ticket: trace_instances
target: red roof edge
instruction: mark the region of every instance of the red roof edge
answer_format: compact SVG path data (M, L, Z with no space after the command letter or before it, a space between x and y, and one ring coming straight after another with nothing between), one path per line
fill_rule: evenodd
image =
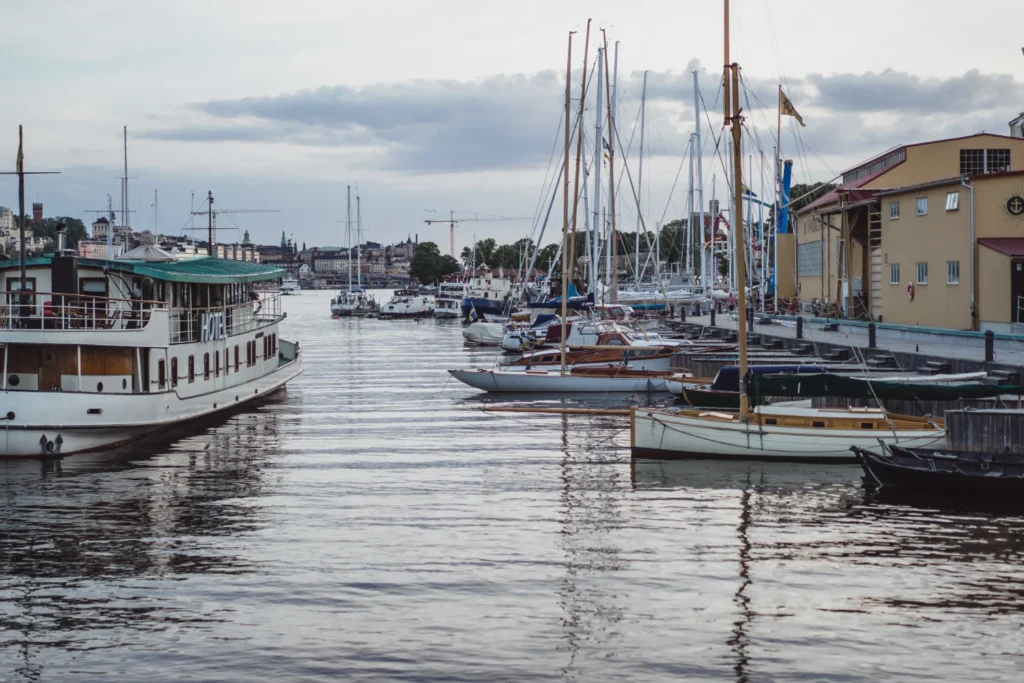
M1024 257L1024 238L1012 237L1005 237L1003 238L979 238L977 242L981 245L1008 256L1015 257Z

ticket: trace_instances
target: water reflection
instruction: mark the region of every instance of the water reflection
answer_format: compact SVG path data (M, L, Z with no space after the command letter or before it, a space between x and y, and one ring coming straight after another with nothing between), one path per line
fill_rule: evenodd
M217 573L232 574L250 571L249 563L225 550L215 539L261 529L260 509L245 501L264 494L267 462L278 446L277 396L253 411L219 418L205 431L191 436L168 434L108 453L78 455L61 462L4 462L0 471L0 648L18 648L22 658L16 674L27 681L41 678L48 649L57 648L72 652L113 646L104 635L121 629L126 633L216 622L217 614L181 610L150 590L147 582L155 578Z

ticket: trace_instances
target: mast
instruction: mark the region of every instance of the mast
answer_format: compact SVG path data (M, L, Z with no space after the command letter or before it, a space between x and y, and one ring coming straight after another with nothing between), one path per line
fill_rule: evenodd
M613 86L609 91L611 101L608 108L609 120L609 172L610 194L611 226L612 241L611 246L613 267L612 272L612 286L611 299L612 303L618 303L618 293L617 242L615 197L614 180L614 141L617 136L615 125L615 118L617 111L617 70L619 41L615 41Z
M577 217L580 189L580 172L583 135L583 121L584 103L586 92L586 87L589 41L591 19L588 17L581 82L581 94L579 104L577 122L577 140L575 170L575 178L573 187L572 234L570 249L569 269L575 282L576 235Z
M352 262L351 255L352 247L351 224L351 186L347 184L346 219L346 236L348 244L348 290L351 294L352 282Z
M213 206L214 200L212 193L212 191L208 191L208 202L209 206L208 217L208 256L215 257L214 240L214 232L213 228L214 218L214 210ZM127 203L127 195L125 201Z
M694 184L694 152L695 134L691 134L689 144L690 149L689 164L689 176L690 184L688 195L687 227L685 235L685 254L681 256L680 261L684 268L684 272L692 275L694 234L693 217L695 213L694 200L695 185Z
M357 207L356 230L356 252L357 286L361 287L361 241L362 237L361 228L361 201L357 189L356 203Z
M596 292L599 273L600 255L600 236L603 231L603 225L601 207L601 179L603 134L602 129L603 115L602 110L603 106L604 56L604 48L598 48L597 65L597 81L595 123L594 176L594 205L592 226L591 255L591 291Z
M25 292L27 279L26 266L25 221L25 199L23 141L23 129L19 124L19 143L16 166L16 171L18 178L19 222L19 236L20 282L19 305L24 303ZM19 308L19 315L23 314L24 310Z
M706 252L705 243L704 197L703 188L702 157L703 150L701 141L700 108L700 103L698 79L698 70L693 70L695 117L696 121L695 134L695 149L697 156L697 200L699 217L698 240L701 251L700 257L701 283L705 298L707 298L709 290ZM711 241L711 247L713 250L714 240L714 230L712 230ZM711 222L714 226L714 216Z
M733 232L735 233L736 248L735 252L737 287L739 351L740 419L745 421L749 419L749 402L746 383L747 367L747 338L745 264L744 242L741 216L734 216ZM732 143L734 177L733 190L735 207L742 207L741 117L739 103L739 64L731 64L727 73L731 76L732 110L729 120L732 128ZM728 26L728 14L729 0L725 0L726 25ZM726 33L726 51L728 54L728 33Z
M643 186L642 185L644 140L645 128L645 115L647 76L648 72L645 70L643 77L640 117L640 134L638 180L636 189L637 209L637 221L636 230L634 276L638 287L639 287L641 275L639 261L642 205L641 199Z
M569 32L565 96L563 169L563 215L561 305L561 374L565 375L567 367L566 348L567 327L568 261L567 245L569 226L569 164L570 142L570 101L572 36L574 32Z

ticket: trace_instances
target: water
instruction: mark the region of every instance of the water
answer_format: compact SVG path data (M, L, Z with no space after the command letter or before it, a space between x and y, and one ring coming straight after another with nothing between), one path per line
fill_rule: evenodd
M476 392L447 381L446 367L487 364L494 352L463 350L458 323L329 319L327 291L286 299L285 338L302 340L307 371L283 397L182 436L134 446L121 453L73 456L56 468L33 463L0 463L0 680L248 681L255 680L676 680L991 681L1016 679L1024 660L1024 587L1019 578L1024 546L1024 517L975 512L955 513L866 501L853 467L630 462L626 419L612 416L484 414Z

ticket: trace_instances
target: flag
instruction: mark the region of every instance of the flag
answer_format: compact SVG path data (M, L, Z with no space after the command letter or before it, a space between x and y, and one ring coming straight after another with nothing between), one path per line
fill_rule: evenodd
M780 114L783 115L795 117L801 126L806 126L801 116L797 111L788 97L780 88Z

